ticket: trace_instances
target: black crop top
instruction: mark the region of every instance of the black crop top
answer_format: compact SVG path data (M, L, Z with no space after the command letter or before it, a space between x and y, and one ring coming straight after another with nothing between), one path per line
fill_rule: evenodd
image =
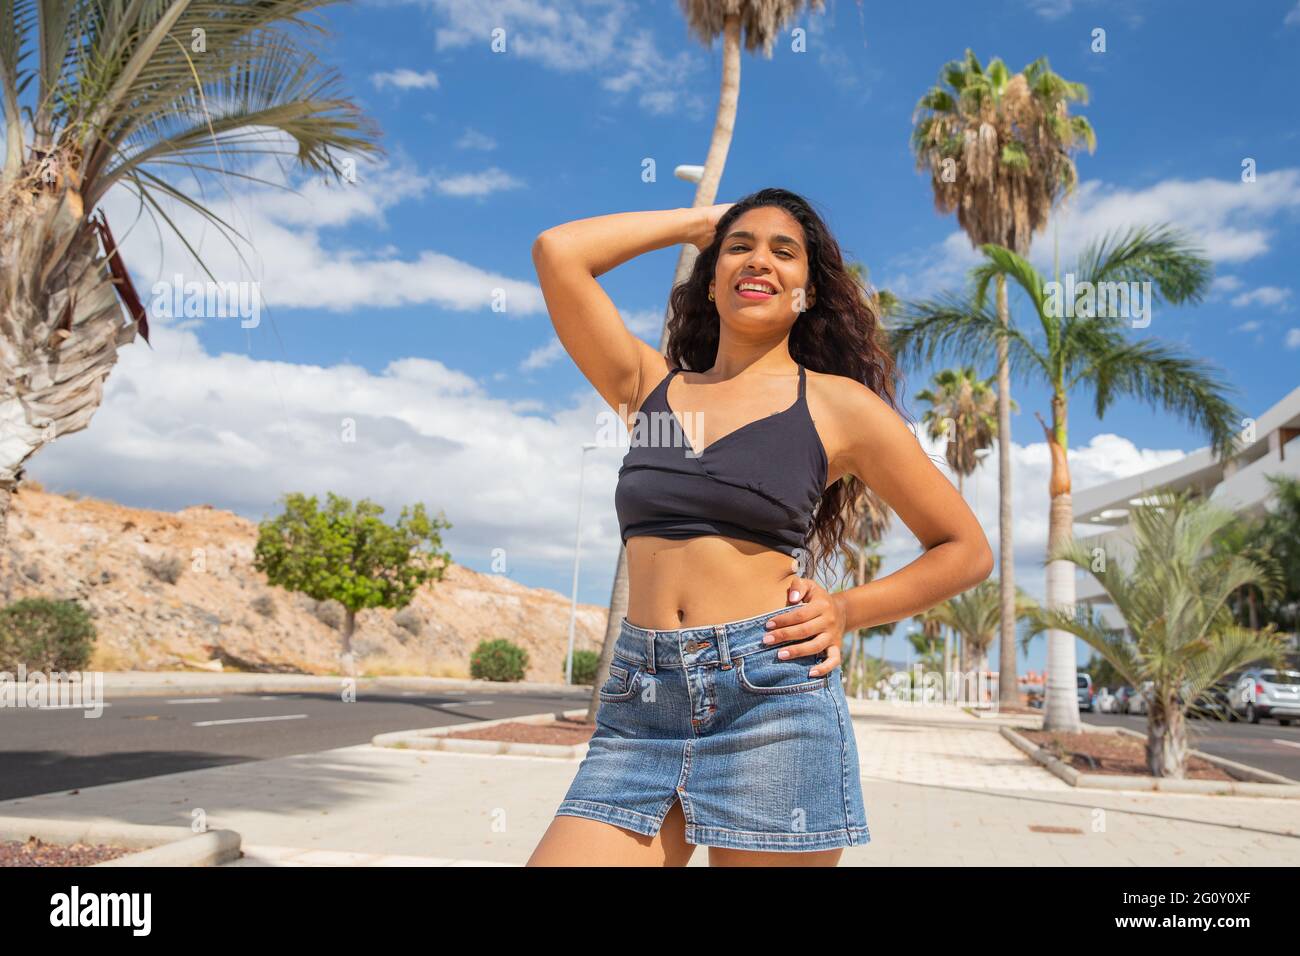
M829 464L806 402L806 371L799 365L798 399L785 410L749 423L717 439L696 455L667 399L668 384L681 367L672 369L647 397L634 417L629 449L618 474L615 502L622 538L645 535L676 539L718 535L756 542L791 556L806 545L815 507L824 490Z

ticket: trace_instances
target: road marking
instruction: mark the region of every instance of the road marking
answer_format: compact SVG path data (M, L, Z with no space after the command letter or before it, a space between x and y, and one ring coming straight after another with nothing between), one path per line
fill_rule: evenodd
M299 719L305 718L309 715L303 714L289 715L225 719L194 722L192 725L198 727L231 724L272 721L280 720Z
M221 702L223 698L215 697L208 698L184 698L170 699L165 702L172 704L206 703Z
M99 703L67 704L42 704L33 709L49 710L56 709L75 709L82 710L94 708L111 706L110 702L105 701Z
M1279 744L1296 747L1300 747L1300 742L1276 738L1272 738L1272 742Z
M485 706L497 703L492 700L481 700L479 701L460 701L455 703L455 706L459 707L480 706Z

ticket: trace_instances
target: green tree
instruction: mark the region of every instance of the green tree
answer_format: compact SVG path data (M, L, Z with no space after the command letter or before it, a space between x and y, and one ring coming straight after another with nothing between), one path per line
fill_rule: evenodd
M1104 548L1099 555L1091 545L1073 538L1056 546L1047 559L1067 561L1093 575L1124 622L1128 633L1108 629L1094 608L1039 607L1030 612L1030 636L1052 629L1070 632L1103 656L1131 687L1140 687L1146 680L1153 683L1147 718L1146 765L1153 776L1182 778L1186 759L1186 712L1223 676L1259 661L1282 666L1286 641L1270 626L1259 631L1241 627L1233 620L1228 601L1243 585L1256 584L1267 595L1275 594L1279 585L1276 566L1213 549L1214 537L1235 519L1232 512L1184 492L1177 496L1164 491L1131 511L1132 555L1126 561Z
M963 675L974 669L983 670L987 668L986 654L1001 623L1000 583L987 579L972 589L953 597L930 609L921 616L922 620L947 625L960 635L962 652L959 668ZM1017 620L1027 615L1036 602L1022 590L1017 589L1014 607Z
M329 492L325 508L320 508L316 497L291 492L283 497L283 513L260 524L254 566L266 575L270 584L320 600L337 600L345 610L342 657L348 674L352 674L352 639L357 611L368 608L401 608L408 605L419 588L428 581L440 580L451 556L441 549L440 530L452 527L441 514L431 519L422 504L403 508L398 521L392 526L380 519L385 509L367 499L355 503Z
M964 495L964 478L974 473L979 463L978 452L990 447L997 433L995 381L981 379L972 365L957 369L943 369L932 377L933 388L917 392L916 398L931 405L923 414L922 419L932 440L946 442L945 455L948 465L957 477L959 492Z
M1110 234L1085 248L1072 272L1074 284L1047 281L1025 258L999 245L981 246L986 261L972 270L974 289L972 296L948 295L907 305L906 315L892 330L894 345L901 354L929 357L940 351L964 361L976 361L1004 341L1012 368L1018 377L1038 379L1051 393L1051 425L1039 418L1051 455L1048 549L1070 539L1073 517L1068 457L1068 405L1071 392L1086 385L1093 392L1095 413L1100 417L1119 399L1136 400L1175 413L1208 434L1216 454L1231 454L1242 413L1227 400L1230 389L1209 364L1157 339L1129 337L1130 314L1139 303L1126 294L1132 284L1141 284L1144 311L1159 303L1198 302L1210 285L1212 266L1185 234L1166 226L1146 226ZM1076 643L1065 632L1049 633L1045 730L1078 731ZM986 309L988 285L1008 279L1019 287L1038 321L1038 335L1032 336ZM1063 563L1048 563L1046 579L1048 606L1067 608L1074 606L1074 570ZM1062 290L1074 290L1072 301L1065 303Z
M912 142L918 167L929 172L936 209L943 214L954 213L973 247L995 243L1027 256L1033 234L1044 228L1054 205L1072 191L1078 179L1071 153L1082 146L1095 150L1096 136L1086 117L1069 115L1070 103L1087 103L1087 88L1053 73L1046 58L1038 58L1013 75L998 57L984 66L969 48L963 59L946 63L937 82L916 104ZM1006 339L996 341L998 397L997 428L999 471L999 575L1002 618L1000 637L1000 703L1004 706L1019 706L1014 627L1014 552L1012 529L1010 365ZM1010 323L1006 284L1001 276L997 280L997 316L1005 327Z

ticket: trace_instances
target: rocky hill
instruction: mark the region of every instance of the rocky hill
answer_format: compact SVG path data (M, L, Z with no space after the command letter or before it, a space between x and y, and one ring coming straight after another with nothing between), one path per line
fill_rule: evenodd
M255 522L202 504L173 513L127 508L111 502L47 493L29 481L14 495L9 516L6 573L0 592L5 602L24 597L76 598L94 615L98 638L92 668L110 670L228 669L321 674L339 672L341 608L271 587L252 566L257 531ZM453 564L441 580L425 585L409 607L398 612L376 609L359 612L353 642L359 674L469 677L469 655L480 640L504 636L527 650L530 660L527 680L562 682L569 613L569 598L547 589L526 587L500 574L484 574ZM575 648L599 651L608 612L605 606L578 605Z

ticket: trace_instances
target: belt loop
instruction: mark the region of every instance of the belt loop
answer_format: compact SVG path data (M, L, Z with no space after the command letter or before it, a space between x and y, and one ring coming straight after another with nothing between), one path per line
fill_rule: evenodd
M647 660L647 672L652 674L656 672L655 667L656 660L655 649L655 641L656 633L653 629L647 632L647 646L646 650Z
M731 669L731 660L727 640L726 629L725 625L714 625L714 632L718 642L717 651L721 670Z

